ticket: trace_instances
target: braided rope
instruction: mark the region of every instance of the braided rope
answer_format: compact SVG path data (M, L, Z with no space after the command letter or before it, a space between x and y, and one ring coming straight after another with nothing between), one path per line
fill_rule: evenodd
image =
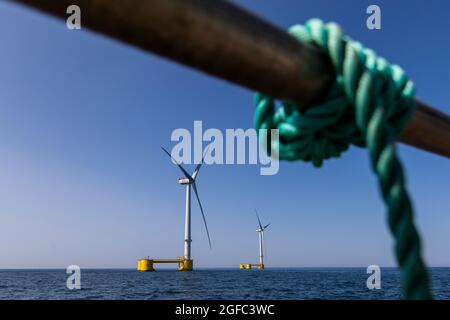
M335 68L336 79L323 102L304 111L299 106L289 103L282 103L278 108L274 99L259 92L256 96L256 106L255 123L258 129L279 129L279 143L271 141L269 136L260 136L260 140L265 141L268 152L278 152L280 159L312 162L314 166L320 167L324 160L340 156L351 144L368 148L373 170L378 178L383 199L387 206L389 228L395 239L395 253L401 272L402 290L406 299L432 299L426 268L422 260L420 238L414 224L412 204L406 189L403 168L396 152L395 143L403 128L414 110L414 86L399 66L391 65L385 60L343 34L338 25L333 23L325 24L317 19L311 19L305 26L297 25L290 28L290 33L300 41L312 43L322 48L328 53Z

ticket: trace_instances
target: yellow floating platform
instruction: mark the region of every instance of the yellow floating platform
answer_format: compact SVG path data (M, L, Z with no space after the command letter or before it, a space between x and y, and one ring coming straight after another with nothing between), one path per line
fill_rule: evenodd
M265 264L240 264L240 269L253 269L251 268L255 267L260 270L263 270L265 268L264 265Z
M137 271L140 272L150 272L155 271L154 266L154 264L178 264L178 270L181 271L192 271L193 269L193 260L191 260L180 258L176 258L178 259L144 259L138 260Z

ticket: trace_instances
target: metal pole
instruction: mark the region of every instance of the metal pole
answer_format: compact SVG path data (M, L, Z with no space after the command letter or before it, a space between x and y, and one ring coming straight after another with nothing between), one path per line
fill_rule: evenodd
M260 265L263 265L263 231L259 231L258 234L259 232L259 259Z
M191 241L192 243L191 234L191 203L190 198L191 190L191 186L190 184L186 184L186 197L185 218L185 228L184 257L187 261L191 259Z
M100 0L9 0L14 2L28 5L65 19L67 6L75 4L81 7L83 26L148 51L166 57L209 74L256 91L260 91L283 100L295 102L306 107L317 101L326 90L333 76L331 63L324 53L314 47L300 43L284 31L227 1L221 0L130 0L122 1ZM450 158L450 117L432 108L417 100L418 107L399 141L424 150Z

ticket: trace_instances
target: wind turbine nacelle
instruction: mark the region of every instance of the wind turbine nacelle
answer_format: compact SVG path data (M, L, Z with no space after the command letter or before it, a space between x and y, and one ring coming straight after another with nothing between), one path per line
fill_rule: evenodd
M191 180L187 178L179 178L178 182L183 185L190 184L191 182Z

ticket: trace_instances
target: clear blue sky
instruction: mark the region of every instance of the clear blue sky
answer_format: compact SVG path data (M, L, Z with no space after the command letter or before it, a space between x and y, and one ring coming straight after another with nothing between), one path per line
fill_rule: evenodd
M33 267L65 267L71 263L86 267L135 267L137 258L144 256L173 258L182 254L183 240L184 189L177 184L179 173L159 148L160 144L171 147L170 134L176 128L192 128L194 120L202 120L206 128L250 128L253 124L253 93L243 89L86 31L69 32L62 22L0 1L0 268ZM391 237L387 230L384 207L365 150L353 148L339 160L328 161L320 171L305 163L282 163L277 176L260 176L258 166L208 166L200 175L198 185L209 223L214 249L209 249L197 205L193 203L193 256L197 267L236 267L239 262L257 260L256 223L253 208L257 207L264 222L273 223L266 233L267 265L289 267L395 265ZM253 1L237 2L284 28L315 16L340 23L348 34L372 48L392 62L402 65L417 85L419 98L450 114L450 44L448 40L450 3L443 1L375 1L382 8L382 31L369 31L365 26L367 6L373 1ZM450 161L406 146L400 146L399 151L406 165L409 186L417 211L417 223L423 236L426 261L433 266L450 266Z

